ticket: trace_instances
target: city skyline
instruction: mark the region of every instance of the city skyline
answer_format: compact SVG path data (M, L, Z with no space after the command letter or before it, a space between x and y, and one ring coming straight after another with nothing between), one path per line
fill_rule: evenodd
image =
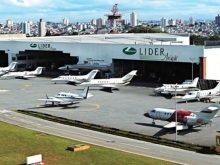
M124 14L123 19L130 20L130 13L135 12L139 21L156 20L160 21L161 17L166 17L168 19L183 19L188 21L190 17L194 17L195 19L214 20L215 18L220 12L219 5L220 7L220 0L193 0L195 1L187 0L175 0L177 1L169 0L136 0L135 2L131 0L85 0L81 1L75 0L30 0L2 0L2 2L0 5L1 12L1 17L0 22L4 22L8 19L12 20L19 23L28 20L30 20L34 22L38 22L41 17L45 22L49 21L54 22L62 22L63 18L68 18L70 23L79 22L89 22L93 19L102 18L108 19L104 15L112 12L110 11L114 4L118 3L119 13Z

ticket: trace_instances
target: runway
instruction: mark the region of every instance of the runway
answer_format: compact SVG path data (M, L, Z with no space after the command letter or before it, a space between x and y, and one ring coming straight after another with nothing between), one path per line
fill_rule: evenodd
M163 146L151 143L145 142L127 138L106 134L79 128L69 126L51 122L29 116L24 115L9 111L0 110L0 120L9 123L22 127L47 133L67 138L77 140L83 142L92 144L106 147L118 150L136 154L149 157L156 158L181 164L190 165L199 165L204 164L215 165L219 164L220 157L216 155L206 155L188 151L178 149L170 147Z
M115 90L112 93L100 90L100 88L90 88L89 92L94 95L94 96L79 103L66 107L48 106L44 106L45 101L39 101L38 99L46 98L46 94L52 96L60 92L80 93L83 89L83 87L66 84L54 84L47 78L34 78L36 79L24 80L16 79L4 80L0 80L0 95L1 93L0 101L1 103L0 110L14 110L19 109L37 111L53 115L81 121L116 128L128 131L136 132L149 135L159 136L163 138L174 139L176 133L163 129L163 125L167 124L167 122L161 121L156 121L156 125L151 124L152 120L143 116L144 113L156 107L159 108L175 108L175 99L168 99L160 96L154 97L153 88L130 85L120 88L119 91ZM219 126L220 125L219 118L215 118L212 123L211 128L210 125L195 128L191 130L182 131L178 133L177 140L204 145L215 145L215 135L220 131ZM210 105L210 103L196 102L191 102L187 103L177 103L177 109L183 109L199 111ZM220 111L216 114L219 115Z

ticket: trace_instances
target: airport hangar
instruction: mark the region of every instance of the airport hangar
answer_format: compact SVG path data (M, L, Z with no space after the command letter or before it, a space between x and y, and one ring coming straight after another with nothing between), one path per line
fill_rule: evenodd
M124 75L132 70L138 70L138 75L135 79L140 79L147 80L152 73L158 77L165 78L178 82L194 77L200 77L200 79L207 79L220 80L220 74L216 71L220 70L220 42L207 42L205 46L200 46L190 45L189 35L174 35L163 33L128 33L124 34L115 34L93 35L60 36L44 37L27 37L22 34L0 35L0 65L5 66L14 61L18 62L17 70L25 69L26 65L31 65L35 67L40 66L44 66L50 68L51 64L55 64L59 67L65 64L81 64L91 62L104 63L108 64L114 77L118 77Z

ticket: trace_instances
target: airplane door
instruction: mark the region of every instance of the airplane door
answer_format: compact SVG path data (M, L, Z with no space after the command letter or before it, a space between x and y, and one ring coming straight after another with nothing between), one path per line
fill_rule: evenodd
M160 112L157 111L156 114L156 118L158 119L162 118L160 116Z
M200 92L198 92L197 91L196 98L200 98Z

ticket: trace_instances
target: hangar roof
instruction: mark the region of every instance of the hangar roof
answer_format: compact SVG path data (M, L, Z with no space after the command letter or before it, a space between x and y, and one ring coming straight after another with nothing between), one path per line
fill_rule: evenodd
M175 35L164 33L126 33L124 34L113 34L93 35L82 35L66 36L62 36L42 37L36 37L16 38L4 38L0 39L0 41L7 41L28 42L61 42L82 43L93 43L112 44L141 44L145 45L156 44L160 44L160 45L165 42L170 44L171 42L180 45L188 45L188 44L184 39L188 40L189 36L187 35Z

